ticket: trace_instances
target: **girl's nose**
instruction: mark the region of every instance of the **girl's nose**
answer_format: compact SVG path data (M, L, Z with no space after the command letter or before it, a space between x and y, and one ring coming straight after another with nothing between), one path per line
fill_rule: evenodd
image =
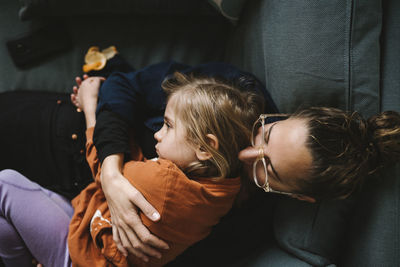
M160 129L159 131L157 131L154 135L155 140L158 142L160 141L160 136L159 138L160 133Z
M157 142L160 142L162 137L162 132L165 126L165 124L161 129L154 134L154 138L155 138Z

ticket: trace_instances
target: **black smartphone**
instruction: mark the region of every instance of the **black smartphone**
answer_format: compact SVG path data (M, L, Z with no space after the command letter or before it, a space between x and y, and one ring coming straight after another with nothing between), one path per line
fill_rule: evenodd
M16 66L20 68L28 68L38 64L43 61L49 58L49 57L68 50L72 47L72 41L68 32L64 26L59 24L49 24L13 40L9 40L6 44L11 57Z

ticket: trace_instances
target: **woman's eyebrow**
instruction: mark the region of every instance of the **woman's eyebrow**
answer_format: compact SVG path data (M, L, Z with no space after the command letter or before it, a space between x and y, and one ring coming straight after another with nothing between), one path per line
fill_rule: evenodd
M277 172L273 166L271 160L269 160L269 164L271 167L272 171L277 179L277 181L278 179L281 183L282 181L279 176ZM272 124L268 130L268 133L266 137L266 141L265 139L266 144L268 144L268 140L269 141L272 129L278 122L275 122L273 125Z
M272 124L268 130L268 132L265 138L265 143L268 144L268 143L272 129L272 128L278 123L276 122Z
M274 168L271 162L272 161L269 161L272 171L273 172L275 176L278 181L282 182L282 181L278 174Z

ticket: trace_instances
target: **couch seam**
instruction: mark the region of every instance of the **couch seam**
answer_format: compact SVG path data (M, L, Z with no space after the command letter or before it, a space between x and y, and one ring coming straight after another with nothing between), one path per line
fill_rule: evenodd
M345 82L344 86L346 91L346 110L353 110L352 91L352 64L353 60L352 55L352 44L353 24L354 0L350 0L352 1L347 1L346 9L344 33L345 44L344 45L344 78Z

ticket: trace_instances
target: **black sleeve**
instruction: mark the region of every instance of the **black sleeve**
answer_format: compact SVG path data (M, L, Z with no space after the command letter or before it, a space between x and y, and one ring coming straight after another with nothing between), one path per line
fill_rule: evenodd
M97 115L96 119L96 123L94 131L93 140L95 146L97 150L99 161L100 159L101 164L107 156L119 153L129 153L129 128L128 123L115 113L108 110L101 110Z

